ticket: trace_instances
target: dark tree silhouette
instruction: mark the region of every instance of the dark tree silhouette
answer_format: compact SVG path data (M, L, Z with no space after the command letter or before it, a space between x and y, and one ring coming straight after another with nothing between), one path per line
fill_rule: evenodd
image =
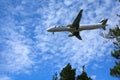
M54 76L53 74L53 79L51 80L58 80L58 76L57 71Z
M67 64L68 65L64 68L62 70L60 74L60 80L75 80L75 73L76 69L72 69L71 65L69 64L71 63Z
M81 74L77 76L77 80L93 80L89 77L88 77L86 72L85 71L85 66L82 67L83 70Z
M116 59L115 63L115 66L114 67L110 69L110 74L113 76L120 78L120 29L117 24L117 27L114 29L110 29L110 33L111 31L113 35L116 36L116 40L117 41L113 42L115 50L114 48L114 51L110 54Z
M88 78L86 71L85 73L85 66L82 67L83 70L81 74L76 77L76 69L73 69L70 64L69 62L61 71L60 74L60 79L58 79L57 75L56 73L53 77L53 80L92 80L89 76Z

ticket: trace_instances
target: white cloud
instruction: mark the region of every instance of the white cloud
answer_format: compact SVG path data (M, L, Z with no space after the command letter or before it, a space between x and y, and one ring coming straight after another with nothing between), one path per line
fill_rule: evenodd
M2 76L4 75L1 76L0 74L0 80L14 80L12 79L11 78L7 76Z
M64 4L67 6L69 6L75 2L77 0L64 0Z
M1 32L6 35L1 35L1 37L2 39L3 37L2 42L5 42L0 44L3 44L3 50L1 50L1 55L0 53L2 60L2 61L0 65L0 71L4 73L4 72L17 73L22 73L20 72L28 73L28 70L26 69L32 68L32 65L34 65L34 60L33 62L31 57L30 59L30 52L31 54L30 46L27 45L27 43L31 41L30 39L26 39L25 36L20 34L21 33L16 32L14 24L10 24L13 23L10 21L8 21L12 23L8 23L6 26L8 26L8 25L12 27L10 28L6 27L6 30L4 27L5 25L2 26L2 28Z
M91 78L94 80L96 80L96 75L92 75Z
M61 65L61 66L68 62L70 62L75 65L78 64L77 66L84 64L88 64L91 60L98 60L105 57L107 55L109 55L110 50L111 52L111 48L108 47L113 43L107 40L103 39L99 34L100 31L101 33L101 30L98 30L81 32L81 35L83 39L82 41L77 40L75 37L69 38L68 37L68 32L67 34L63 33L56 33L53 37L52 35L48 33L43 28L44 32L43 33L39 33L39 32L41 29L41 28L39 25L36 29L36 38L38 41L38 46L36 47L39 47L41 51L41 53L45 53L49 52L50 53L52 57L51 60L54 59L56 59L56 54L58 62L64 62L64 63L60 63ZM56 23L59 22L64 22L64 24L67 24L72 21L73 17L75 17L77 12L76 13L74 12L79 3L76 1L74 1L74 3L78 3L72 7L71 6L68 10L64 5L60 6L62 2L57 3L57 5L58 9L55 8L56 4L56 3L52 3L46 10L44 7L43 12L49 13L47 15L45 14L44 13L43 17L46 17L46 21L42 23L44 24L42 25L46 25L46 28L54 24L61 25L61 23ZM95 6L88 6L87 2L86 4L79 5L82 6L81 7L86 5L86 7L83 13L83 19L82 19L84 23L87 22L91 23L95 23L99 21L100 20L96 20L99 19L103 18L107 16L108 17L112 16L110 15L112 14L106 15L108 14L104 11L107 9L106 5L103 5L101 8L98 4L98 2L92 4ZM108 6L112 3L104 3ZM69 3L70 6L71 2L68 1L65 3ZM86 10L93 7L95 8L89 10ZM107 54L103 54L107 51L108 52ZM97 15L95 16L91 16L95 14ZM85 1L81 2L84 3L85 3ZM91 3L94 1L90 2ZM112 8L111 10L113 10ZM89 13L86 13L87 12ZM114 18L113 19L114 21Z
M2 36L0 40L3 45L4 45L0 55L1 58L0 71L6 72L17 73L29 73L29 69L34 68L35 64L37 63L46 64L50 63L54 65L55 64L57 64L53 67L62 67L68 63L68 62L72 63L73 66L79 69L81 68L81 65L86 64L86 65L90 63L92 61L98 61L98 63L101 58L104 58L105 60L105 56L109 55L109 53L111 49L110 45L113 43L103 38L98 34L103 30L84 31L80 33L83 39L84 40L80 41L76 38L75 37L69 38L68 35L70 33L55 33L55 36L50 33L46 32L46 29L51 26L58 25L64 25L68 24L73 21L73 20L76 16L79 10L79 9L83 8L84 9L83 16L81 23L95 23L99 21L99 19L106 17L109 17L111 21L110 24L112 26L114 21L117 21L116 18L112 17L114 14L109 13L114 11L118 13L118 7L114 6L115 8L112 7L111 9L107 8L113 3L109 2L109 3L105 2L105 5L102 6L98 5L98 2L94 0L89 1L89 3L85 3L88 1L84 1L74 0L73 1L67 0L62 1L64 2L58 1L58 2L54 0L46 1L39 1L38 5L37 3L35 4L34 0L33 1L33 2L22 1L22 3L15 8L11 8L14 9L11 15L6 16L3 20L2 22L0 19L0 25L2 25L1 30L0 28ZM28 6L35 6L33 7L28 8ZM38 15L40 16L38 17L32 17ZM35 60L37 56L37 60L35 62L34 58ZM97 76L93 76L94 79ZM16 17L13 16L18 16L16 20ZM74 3L76 5L71 5ZM25 4L28 4L26 7Z

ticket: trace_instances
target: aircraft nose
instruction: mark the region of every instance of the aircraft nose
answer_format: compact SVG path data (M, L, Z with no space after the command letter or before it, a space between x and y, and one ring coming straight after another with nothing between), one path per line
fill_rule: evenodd
M51 32L51 29L49 28L46 30L49 32Z
M49 30L51 29L47 29L47 32L51 31Z

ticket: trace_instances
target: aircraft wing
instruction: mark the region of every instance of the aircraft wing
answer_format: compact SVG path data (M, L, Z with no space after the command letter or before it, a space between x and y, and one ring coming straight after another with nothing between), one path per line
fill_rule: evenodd
M79 23L81 19L83 10L82 8L73 22L72 27L76 27L77 30L79 27Z
M74 32L76 33L72 33L80 40L82 40L81 35L80 37L79 32Z

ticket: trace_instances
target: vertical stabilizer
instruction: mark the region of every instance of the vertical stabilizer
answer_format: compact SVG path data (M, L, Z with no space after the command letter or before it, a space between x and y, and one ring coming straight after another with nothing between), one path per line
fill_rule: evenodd
M104 25L103 29L106 30L106 26L108 26L106 24L108 20L109 19L105 19L100 22L101 24L102 22L103 27Z

